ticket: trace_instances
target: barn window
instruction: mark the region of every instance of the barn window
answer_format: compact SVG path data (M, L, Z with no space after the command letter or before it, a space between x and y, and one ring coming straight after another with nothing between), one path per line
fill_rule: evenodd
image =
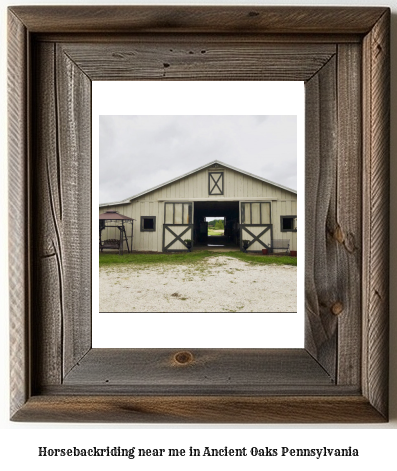
M164 220L165 224L192 224L192 203L165 203L165 213Z
M270 202L241 202L241 224L256 224L258 225L271 224L271 206Z
M296 215L294 216L281 216L281 232L296 232L297 230L297 217Z
M154 216L141 216L141 231L155 231L156 229L156 217Z

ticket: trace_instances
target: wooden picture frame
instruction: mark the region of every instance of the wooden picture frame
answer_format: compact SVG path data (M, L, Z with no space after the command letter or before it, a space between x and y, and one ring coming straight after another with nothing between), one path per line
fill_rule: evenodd
M285 423L384 422L388 417L389 66L389 8L373 7L173 7L98 6L20 7L8 9L9 55L9 121L11 368L11 420L50 422ZM305 289L306 309L305 348L288 350L246 349L91 349L91 80L303 80L306 84L306 174Z

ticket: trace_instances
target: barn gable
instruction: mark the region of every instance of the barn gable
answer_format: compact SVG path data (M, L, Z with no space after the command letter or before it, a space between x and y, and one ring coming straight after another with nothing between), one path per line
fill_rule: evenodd
M191 239L194 247L206 241L206 217L225 217L225 236L228 242L236 244L242 249L244 240L250 240L249 251L259 251L263 248L273 249L276 241L286 241L280 245L287 245L296 251L297 199L296 191L241 170L216 160L177 178L119 202L100 205L100 212L107 210L116 210L123 214L136 220L134 227L134 250L168 251L187 250L185 240Z
M190 183L197 179L198 174L202 175L211 170L220 172L223 169L227 169L232 176L234 172L247 177L247 183L250 179L267 184L276 188L276 189L283 190L296 194L296 190L291 189L245 171L231 166L218 160L215 160L205 165L155 187L144 191L119 202L100 204L100 207L105 207L109 206L122 205L131 202L132 200L161 189L165 187L169 187L172 185L178 186L182 180L186 180Z

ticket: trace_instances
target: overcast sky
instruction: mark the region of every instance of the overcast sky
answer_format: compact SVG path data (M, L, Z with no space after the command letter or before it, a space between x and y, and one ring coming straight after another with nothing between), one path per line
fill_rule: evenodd
M116 202L130 197L191 171L212 161L217 160L293 189L297 189L297 120L296 116L174 116L127 116L101 115L99 119L99 203Z

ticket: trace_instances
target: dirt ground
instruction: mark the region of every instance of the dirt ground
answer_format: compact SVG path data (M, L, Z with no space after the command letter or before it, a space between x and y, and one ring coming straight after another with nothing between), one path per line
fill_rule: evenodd
M297 267L289 266L251 264L231 257L220 256L207 258L202 262L192 265L167 265L163 264L134 267L126 265L121 266L101 267L99 274L99 302L100 312L297 312Z

